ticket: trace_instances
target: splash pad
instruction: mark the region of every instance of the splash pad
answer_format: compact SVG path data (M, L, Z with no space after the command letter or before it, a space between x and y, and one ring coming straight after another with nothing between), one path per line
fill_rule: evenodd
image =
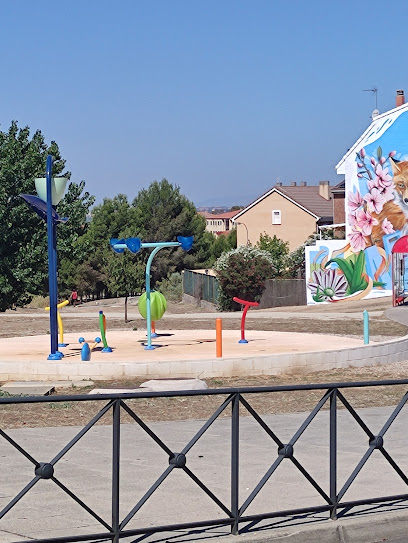
M379 365L405 360L408 347L408 336L381 343L365 345L361 339L315 334L262 331L247 331L248 344L242 345L237 343L237 331L223 330L223 358L216 358L215 330L190 330L187 337L186 330L163 330L154 341L155 350L145 351L146 335L144 331L109 331L109 342L113 352L107 355L101 352L101 348L95 348L90 361L81 361L78 335L73 333L64 334L68 345L64 350L64 359L57 361L44 360L44 349L50 339L47 335L0 339L0 381L17 380L114 380L138 378L199 378L282 374L297 371L308 372L353 366ZM91 337L94 331L88 331L87 336Z

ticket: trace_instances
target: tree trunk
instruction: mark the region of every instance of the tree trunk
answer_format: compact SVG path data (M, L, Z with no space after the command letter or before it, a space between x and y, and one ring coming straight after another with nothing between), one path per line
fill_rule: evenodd
M128 313L127 309L128 301L128 296L125 296L125 323L129 322L128 321Z

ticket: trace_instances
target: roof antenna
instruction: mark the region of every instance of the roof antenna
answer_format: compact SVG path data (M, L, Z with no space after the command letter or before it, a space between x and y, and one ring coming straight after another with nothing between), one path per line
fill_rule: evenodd
M378 106L377 102L377 98L378 88L374 87L373 87L369 89L363 89L363 92L371 92L374 94L375 98L375 108L372 113L371 118L374 120L379 114Z

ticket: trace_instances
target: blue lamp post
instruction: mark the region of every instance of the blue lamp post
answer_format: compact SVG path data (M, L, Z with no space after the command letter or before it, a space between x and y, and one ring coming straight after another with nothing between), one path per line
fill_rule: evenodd
M63 355L58 350L58 346L57 307L58 298L57 289L57 260L56 237L56 223L53 219L52 214L52 187L51 183L52 177L52 173L53 157L48 154L46 168L46 190L47 212L47 228L48 250L49 278L50 312L51 353L48 357L49 360L56 360L61 359Z
M48 256L49 280L50 312L50 325L51 351L47 360L59 360L63 357L62 353L58 351L58 335L57 312L58 293L57 292L57 259L56 236L56 227L59 222L65 222L69 219L64 219L60 218L54 207L61 199L63 195L67 181L67 178L52 178L53 156L47 155L45 186L42 179L36 179L36 186L39 197L25 194L20 195L28 204L47 224Z
M155 348L151 343L152 334L151 331L151 300L150 295L151 291L150 286L150 271L152 262L154 257L160 249L167 247L181 247L184 251L189 251L193 244L194 237L192 236L187 237L179 236L177 238L177 242L152 242L142 243L140 238L131 238L119 240L117 239L111 239L110 244L114 251L118 253L123 253L125 249L129 249L131 252L136 253L143 248L153 248L153 250L149 256L145 271L146 285L146 310L147 332L148 341L145 350L152 350Z

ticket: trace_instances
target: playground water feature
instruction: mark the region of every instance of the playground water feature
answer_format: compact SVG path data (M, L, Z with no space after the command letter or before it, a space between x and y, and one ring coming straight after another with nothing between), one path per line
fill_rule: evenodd
M364 345L363 339L348 338L316 334L262 331L246 331L247 344L239 344L239 330L227 330L222 333L223 350L222 357L216 357L216 337L215 328L211 330L161 330L154 340L155 350L145 351L146 331L108 331L109 344L112 349L112 353L103 353L101 347L96 346L92 353L90 361L81 361L81 346L78 342L78 334L66 333L67 347L63 349L65 356L59 361L44 360L44 350L49 340L47 335L0 339L0 381L17 380L113 380L140 378L197 378L231 376L270 375L298 371L308 372L342 367L376 365L405 360L408 346L408 336L381 343ZM82 334L88 338L95 337L95 330Z

